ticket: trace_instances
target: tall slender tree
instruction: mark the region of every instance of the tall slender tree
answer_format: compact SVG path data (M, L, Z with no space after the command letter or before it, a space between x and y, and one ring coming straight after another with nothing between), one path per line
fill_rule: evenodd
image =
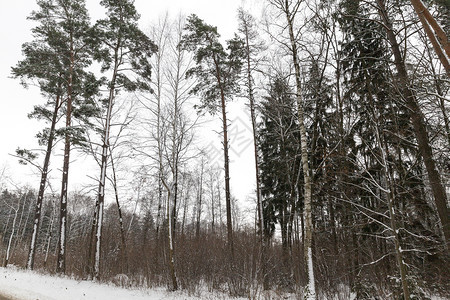
M102 72L111 71L111 77L108 83L108 94L106 100L106 110L105 123L102 134L102 148L98 195L97 199L98 207L96 229L94 271L93 278L98 281L100 275L100 267L101 241L107 165L108 159L109 141L111 126L111 114L115 98L117 94L120 90L131 91L141 90L152 91L148 83L151 73L151 67L148 59L157 49L153 42L139 29L137 24L139 17L134 5L134 1L120 0L104 0L100 2L107 10L107 18L98 21L96 26L98 38L102 44L102 50L98 54L102 64ZM136 78L131 79L129 72L135 73Z
M66 0L44 0L38 2L39 10L32 12L30 19L40 23L32 32L44 42L51 68L47 71L52 74L54 80L59 77L57 87L61 90L55 94L60 96L61 104L64 104L64 111L66 118L65 126L63 130L65 143L64 152L64 161L62 171L62 183L60 201L60 218L58 250L58 256L56 269L58 273L65 273L65 265L67 229L67 191L71 143L77 140L77 133L72 126L72 115L74 111L74 105L79 100L83 99L94 90L97 82L90 75L89 82L85 81L86 77L85 68L91 63L90 54L90 27L88 14L83 0L70 1ZM29 266L31 267L31 258Z
M305 228L304 251L304 255L307 266L308 283L305 292L305 299L316 299L315 282L312 253L313 226L312 215L312 173L309 164L309 157L308 139L305 125L304 102L302 90L302 82L299 57L299 33L295 27L296 17L304 1L278 0L270 0L271 5L281 12L286 21L284 27L288 32L288 42L284 44L289 52L294 66L294 71L296 91L297 113L301 145L301 155L304 183L304 208Z
M240 8L238 11L239 27L239 32L243 35L243 39L245 43L244 47L245 59L245 67L246 77L245 75L246 97L248 98L253 135L253 139L255 166L255 178L256 190L257 210L259 218L259 224L261 243L261 270L262 274L260 276L263 280L263 285L264 289L268 289L267 276L265 275L266 255L266 242L264 232L264 217L260 183L260 159L258 154L257 139L256 109L254 76L255 68L257 68L258 62L258 55L263 49L263 44L258 41L258 34L256 28L256 22L252 15Z
M225 180L225 197L227 220L227 225L228 243L232 258L234 257L233 234L231 211L231 199L230 182L228 126L226 102L234 96L240 88L238 82L245 55L244 46L245 44L242 39L236 36L232 39L227 41L227 50L223 47L219 40L220 36L216 27L207 24L196 15L192 15L187 18L186 32L180 44L183 48L195 53L194 58L197 65L187 72L187 76L192 76L198 79L197 84L192 88L192 93L200 95L202 103L198 108L208 110L211 114L215 114L220 108L221 112L223 141Z
M76 105L70 110L75 110L75 117L85 122L94 111L90 101L86 101L92 97L97 91L98 82L93 75L82 69L90 63L88 56L89 49L83 49L89 36L89 26L87 16L83 17L83 3L76 4L72 7L57 8L61 4L57 1L38 1L39 11L33 11L29 19L36 21L40 24L32 29L34 40L22 46L25 58L12 68L12 73L16 78L20 78L25 87L30 82L36 82L42 94L49 99L44 106L36 106L29 117L45 120L50 123L50 128L45 129L37 135L40 145L46 146L44 162L39 168L41 175L38 195L35 208L34 223L26 268L33 269L37 241L40 224L42 203L49 170L51 152L53 148L56 137L67 134L72 136L72 142L79 141L81 130L67 127L60 129L56 129L56 124L60 117L61 106L68 105L72 96L68 94L69 87L77 98L70 106ZM25 161L29 161L34 155L30 152L19 148L17 154ZM72 48L80 47L71 67L70 53L70 39L74 40ZM77 78L69 84L71 68ZM81 13L78 19L71 17L80 9ZM84 31L85 36L80 35L79 31ZM62 4L67 5L63 0ZM75 40L79 43L76 46Z
M56 133L56 124L58 120L59 112L61 105L63 79L61 75L63 71L60 60L56 56L52 54L52 50L41 39L45 38L39 34L38 41L27 43L22 46L25 59L19 62L12 70L14 77L21 78L24 85L26 86L29 80L37 80L42 93L48 100L45 106L36 106L30 116L50 122L50 128L44 129L40 135L40 144L46 144L45 156L43 164L40 168L41 177L35 209L34 222L27 263L27 269L33 269L36 250L36 246L41 220L41 211L50 163L51 152L54 146L54 142ZM19 149L15 152L25 161L35 157L35 155L23 149Z

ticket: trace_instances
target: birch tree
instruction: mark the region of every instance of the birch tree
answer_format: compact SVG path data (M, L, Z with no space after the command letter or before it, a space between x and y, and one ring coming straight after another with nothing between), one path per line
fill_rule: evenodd
M18 195L18 197L15 197L15 195L10 195L10 197L8 197L10 201L7 201L6 196L5 198L3 194L3 205L5 205L10 210L10 214L13 213L13 218L11 228L11 232L8 239L8 244L7 242L5 257L2 265L3 267L7 267L9 260L11 256L11 249L14 238L15 235L18 229L17 228L17 219L19 211L20 205L20 200L26 196L24 195ZM17 204L12 202L17 199ZM8 224L10 222L7 222L7 226Z
M289 38L289 42L284 44L291 56L294 67L294 71L296 91L297 112L298 124L300 133L301 149L301 158L304 180L304 206L305 228L304 251L304 255L307 268L308 283L305 289L305 299L316 299L315 281L313 264L312 251L313 228L312 219L312 176L309 164L308 156L309 152L308 147L308 140L306 132L304 110L304 101L302 98L302 88L300 64L298 54L299 56L298 41L300 32L295 28L295 19L301 7L303 1L280 0L270 0L269 3L277 9L286 19L285 28L288 32Z

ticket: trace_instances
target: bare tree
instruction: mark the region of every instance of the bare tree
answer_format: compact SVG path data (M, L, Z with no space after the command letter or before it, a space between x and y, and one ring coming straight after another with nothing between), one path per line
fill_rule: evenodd
M262 197L261 193L259 167L260 163L259 159L257 143L256 123L254 79L253 74L258 63L257 54L264 49L262 49L262 44L257 40L258 36L256 29L256 24L254 18L248 13L241 8L238 12L239 24L239 32L244 35L245 45L245 55L246 65L245 63L247 96L249 100L249 105L251 116L251 120L253 135L254 154L255 164L255 175L256 191L257 209L259 221L261 248L261 273L260 278L263 278L263 286L265 290L268 289L268 285L267 280L264 280L266 271L265 265L266 259L266 242L264 232L264 219Z

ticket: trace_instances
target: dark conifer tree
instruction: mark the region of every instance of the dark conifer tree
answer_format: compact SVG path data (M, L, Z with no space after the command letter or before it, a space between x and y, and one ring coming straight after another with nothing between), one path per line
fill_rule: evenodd
M39 144L46 147L43 165L39 167L41 178L35 210L34 224L27 263L27 268L32 269L34 264L34 259L41 217L42 204L49 168L51 152L54 146L55 139L59 136L66 136L66 143L83 143L83 130L71 126L71 114L81 122L85 123L96 111L91 98L96 94L99 82L94 76L83 69L90 64L89 51L87 45L90 30L88 20L87 13L83 7L83 2L49 1L38 1L39 11L33 11L29 19L40 23L33 30L34 40L22 46L25 58L12 68L12 73L16 78L20 78L25 86L32 81L37 83L43 95L48 99L45 105L36 106L29 117L46 120L51 125L38 134ZM26 149L18 149L17 154L25 161L29 162L37 156ZM65 216L66 197L61 197L61 230L64 225ZM66 115L66 126L62 128L56 128L57 121L61 118L61 107ZM63 183L67 181L67 168L63 173ZM63 272L62 262L57 268ZM61 247L64 248L64 242L61 241ZM68 167L68 159L64 166ZM66 237L62 233L60 237Z
M285 77L279 76L272 81L267 96L261 105L261 115L262 121L259 127L259 149L261 153L261 174L262 192L264 207L264 216L266 230L269 234L273 232L275 224L280 224L281 228L283 252L285 268L289 268L289 248L291 244L290 233L292 218L296 211L301 208L299 188L302 177L300 161L300 147L299 136L295 112L295 100L292 96L292 92Z

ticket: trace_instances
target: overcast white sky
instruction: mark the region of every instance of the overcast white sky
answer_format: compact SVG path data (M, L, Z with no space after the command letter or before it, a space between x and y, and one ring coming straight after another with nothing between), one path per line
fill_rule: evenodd
M26 19L32 10L37 8L35 0L15 0L3 3L0 13L0 39L1 43L0 68L0 128L1 132L0 151L0 175L3 168L13 181L20 184L28 184L34 188L38 188L39 178L31 167L19 165L16 158L9 156L18 147L34 149L37 145L35 135L45 124L26 118L33 106L43 101L37 88L24 89L18 81L10 78L10 68L22 59L21 44L32 40L30 29L36 25ZM168 11L170 16L177 16L180 12L186 15L194 13L211 25L217 26L219 32L225 38L230 38L237 29L237 8L242 5L246 8L253 9L263 1L255 0L166 0L160 1L136 0L135 4L141 16L140 24L144 31L163 14ZM231 179L232 193L237 196L239 200L243 201L251 194L254 188L254 175L252 146L243 147L251 136L249 129L250 124L242 100L230 105L230 120L235 120L231 141L235 148L231 150ZM69 183L71 190L78 189L87 179L82 162L78 161L78 167L71 167ZM99 0L86 0L91 17L95 19L102 17L103 9L99 4ZM55 191L59 191L60 173L54 170L60 169L59 163L60 159L54 159L52 165ZM216 147L220 147L220 137L216 135Z

